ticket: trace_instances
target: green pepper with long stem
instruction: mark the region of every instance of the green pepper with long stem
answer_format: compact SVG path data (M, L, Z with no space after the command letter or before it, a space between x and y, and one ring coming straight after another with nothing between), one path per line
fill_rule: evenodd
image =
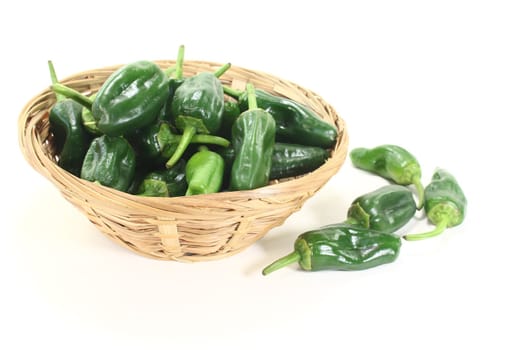
M168 123L163 121L153 124L145 128L139 130L128 138L136 151L140 163L146 165L151 165L156 166L163 162L165 162L170 158L174 151L181 141L182 135L174 133ZM217 136L206 134L196 134L191 137L190 143L197 144L210 144L217 145L221 147L227 147L231 144L227 139Z
M188 188L186 192L187 196L193 195L214 193L218 192L221 188L224 170L224 160L218 153L211 151L205 146L200 146L198 152L192 155L188 161L186 167L186 176L188 184Z
M360 226L364 228L371 229L385 233L393 233L408 223L414 216L416 212L416 203L413 197L413 193L406 187L399 185L386 185L376 190L360 196L353 201L350 206L347 213L347 222L351 224Z
M152 123L157 119L169 93L168 78L158 65L149 61L138 61L123 66L109 76L97 93L94 101L74 90L60 84L53 84L53 90L75 100L87 108L91 110L97 126L102 133L111 136L118 136L125 135L135 130L146 126Z
M188 146L192 137L197 133L206 134L215 134L219 129L221 125L224 106L224 95L222 86L219 77L232 65L228 63L220 68L214 73L206 72L202 72L191 77L185 79L181 85L175 90L172 106L175 126L182 131L182 137L180 143L171 157L166 164L167 168L172 167L182 155Z
M168 92L168 97L163 108L159 117L160 120L170 121L173 119L172 106L175 90L184 82L183 75L183 69L184 55L185 49L184 45L180 45L175 65L165 70L165 74L169 77Z
M467 199L462 189L453 175L444 169L437 169L434 173L430 183L425 187L425 204L424 206L427 218L432 224L437 225L435 229L429 232L417 234L409 234L404 236L405 239L410 241L430 238L439 235L448 228L456 226L460 224L464 221L467 204Z
M263 269L263 276L293 263L298 263L301 268L306 271L335 270L362 270L393 262L398 257L401 245L401 240L398 236L368 229L346 223L339 223L326 226L303 233L295 240L293 252L277 260Z
M232 143L235 153L235 158L232 166L230 178L230 190L248 190L264 186L268 184L269 180L273 150L275 142L275 122L271 114L262 109L258 108L257 103L254 86L249 82L246 86L249 103L249 109L243 112L235 121L232 128Z
M54 137L54 144L58 151L58 165L65 170L79 177L84 156L91 140L91 138L84 129L82 119L82 105L72 100L67 98L59 93L55 93L57 101L50 110L49 114L50 130ZM48 65L53 85L59 82L58 81L52 61L48 61Z
M125 192L129 189L135 175L136 163L134 150L125 138L118 136L114 137L105 135L96 138L92 141L84 159L81 171L81 178L93 182L98 182L103 185Z
M286 143L292 143L326 148L330 148L335 144L338 134L337 130L335 126L321 119L312 109L305 105L284 97L277 96L260 89L256 89L255 92L258 106L271 114L275 120L276 126L276 141ZM248 97L247 93L224 86L225 93L238 99L241 111L245 111L249 108Z
M422 209L424 202L424 189L421 180L421 168L419 163L413 155L405 149L399 146L393 145L382 145L372 148L355 148L350 153L350 158L354 166L360 169L368 171L378 175L386 179L391 180L397 184L402 185L408 185L413 184L417 191L419 200L417 208Z

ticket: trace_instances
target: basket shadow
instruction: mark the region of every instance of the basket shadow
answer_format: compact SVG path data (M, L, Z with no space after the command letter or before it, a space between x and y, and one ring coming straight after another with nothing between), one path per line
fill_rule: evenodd
M263 257L254 262L244 271L248 275L255 273L261 273L262 269L275 260L293 251L295 240L301 233L319 228L323 226L344 221L346 212L346 206L349 202L342 193L335 188L322 189L312 200L306 202L302 209L290 216L283 225L273 229L265 236L254 244L255 246L263 251Z

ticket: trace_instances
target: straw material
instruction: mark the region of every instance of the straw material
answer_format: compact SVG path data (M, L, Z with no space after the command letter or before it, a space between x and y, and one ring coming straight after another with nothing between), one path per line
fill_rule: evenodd
M316 94L295 84L265 73L233 66L220 78L223 83L242 90L247 82L253 83L256 87L297 101L309 106L323 118L337 126L339 137L329 159L317 170L297 178L273 181L270 185L255 190L224 192L206 195L166 198L141 197L135 196L80 179L61 169L57 164L56 152L53 146L53 137L49 132L48 111L55 101L54 93L48 88L27 103L19 118L19 141L22 152L30 165L54 184L66 199L78 208L102 232L113 240L138 253L152 258L190 262L216 259L232 255L244 249L262 237L271 229L282 224L293 213L299 210L307 199L316 193L341 167L347 157L348 137L344 122L332 107ZM61 81L65 85L89 95L97 91L110 74L121 66L113 66L79 73ZM188 76L205 71L215 71L221 64L201 61L186 61L184 65L184 75ZM174 65L175 61L155 61L163 69Z

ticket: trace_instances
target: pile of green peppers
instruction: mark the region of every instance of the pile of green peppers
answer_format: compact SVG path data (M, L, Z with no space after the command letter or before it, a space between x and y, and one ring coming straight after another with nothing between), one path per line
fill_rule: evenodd
M301 269L308 271L331 270L362 270L393 262L397 259L401 248L402 237L407 241L422 240L439 235L448 227L457 226L463 222L467 203L465 195L454 176L444 169L436 169L429 184L424 188L421 181L421 166L415 157L405 149L396 145L382 145L374 148L355 148L350 153L351 161L355 167L380 176L392 182L371 192L366 193L358 197L351 202L344 221L304 232L296 238L292 252L275 261L263 269L262 274L266 275L292 263L298 263ZM400 229L412 220L419 209L423 209L429 221L436 226L433 230L424 233L399 235ZM408 186L415 186L415 194ZM417 205L414 197L417 193Z
M336 127L323 120L308 107L285 98L272 95L247 84L246 91L235 91L236 98L226 95L224 90L233 91L223 85L219 77L231 67L229 63L221 67L215 72L201 72L188 77L183 74L184 46L180 46L175 66L163 70L153 61L138 61L123 66L108 77L96 94L87 96L58 82L53 64L49 61L52 86L57 101L52 107L49 114L50 129L53 137L59 166L77 176L117 190L141 196L167 197L213 193L223 191L248 190L268 185L271 180L298 176L315 170L327 160L338 136Z

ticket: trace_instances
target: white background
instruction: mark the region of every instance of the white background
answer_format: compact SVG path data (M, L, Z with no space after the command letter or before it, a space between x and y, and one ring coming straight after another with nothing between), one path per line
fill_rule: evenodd
M117 2L92 0L84 2L30 1L3 2L0 10L2 135L2 232L0 242L0 319L3 323L0 348L99 348L130 349L178 348L205 349L331 348L468 349L476 348L523 349L524 275L523 129L518 123L525 115L525 12L520 1L273 1ZM402 145L417 156L423 168L423 182L427 183L437 165L455 174L470 201L465 223L434 239L420 242L405 242L397 262L361 272L304 272L292 265L264 278L259 272L268 263L289 252L296 236L305 230L340 221L354 197L375 189L386 182L353 168L349 161L301 210L244 252L223 260L194 264L158 261L139 256L120 247L98 232L79 211L64 200L54 186L29 166L19 150L17 120L23 104L50 84L46 61L52 58L60 78L92 68L145 59L174 59L179 45L186 44L186 59L225 62L270 73L307 87L324 97L347 122L351 148L391 143ZM413 232L430 228L425 220L417 218L404 229Z

